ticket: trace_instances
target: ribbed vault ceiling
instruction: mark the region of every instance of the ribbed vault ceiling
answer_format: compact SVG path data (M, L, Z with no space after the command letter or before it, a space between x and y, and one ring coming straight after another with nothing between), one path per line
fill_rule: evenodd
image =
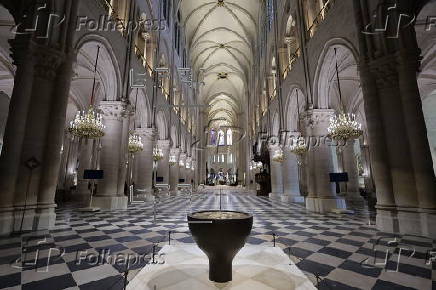
M182 0L181 9L191 60L191 65L196 75L205 82L201 90L201 100L209 106L208 112L210 120L219 119L218 125L233 126L238 126L237 118L245 99L245 94L249 79L250 68L252 67L258 27L258 14L261 0Z

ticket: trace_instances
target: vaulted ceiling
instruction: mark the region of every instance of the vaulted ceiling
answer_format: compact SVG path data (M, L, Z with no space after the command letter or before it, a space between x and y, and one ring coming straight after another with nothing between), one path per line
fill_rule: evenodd
M258 15L261 0L182 0L181 7L182 16L187 40L187 44L190 54L191 65L195 74L205 83L200 92L200 100L208 106L209 120L217 119L214 125L229 126L238 126L238 115L246 101L246 92L249 80L249 74L253 63L258 31Z

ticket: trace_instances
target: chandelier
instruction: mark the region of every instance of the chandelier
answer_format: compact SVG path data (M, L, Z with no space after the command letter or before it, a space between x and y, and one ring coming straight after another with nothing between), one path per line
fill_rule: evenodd
M179 162L179 167L185 167L185 163L183 159L180 159Z
M301 156L308 152L308 147L305 141L304 137L296 137L290 142L292 142L290 148L291 153L292 153L298 156Z
M158 161L162 159L163 159L164 155L162 149L161 149L157 147L156 147L154 148L153 149L153 159L154 161Z
M188 157L186 161L185 167L186 169L190 169L191 167L191 158Z
M93 139L102 137L106 134L104 131L105 127L102 122L102 118L101 114L97 113L91 105L88 111L81 111L77 112L74 120L70 122L70 127L69 125L68 131L74 136L81 138Z
M260 162L255 162L257 161L252 160L250 164L250 170L262 169L261 168L263 167L263 163L259 161Z
M275 162L282 163L285 159L283 151L281 147L279 147L279 148L275 150L273 154L272 159Z
M177 157L174 155L170 155L169 158L169 165L172 166L176 165L177 163Z
M143 147L142 139L139 135L132 133L130 133L129 138L128 147L128 151L133 154L136 153L143 151Z
M339 113L330 118L330 123L328 129L329 136L335 140L346 141L349 139L356 139L360 137L363 133L362 129L362 125L356 120L356 115L349 113L344 113L344 106L342 100L342 94L339 75L339 70L337 56L337 48L334 48L335 55L336 59L336 75L339 93L339 102L341 109Z
M354 114L339 113L339 114L333 116L330 120L330 124L328 130L329 136L333 138L333 139L345 141L349 139L356 139L360 137L363 133L362 129L362 125L357 121Z

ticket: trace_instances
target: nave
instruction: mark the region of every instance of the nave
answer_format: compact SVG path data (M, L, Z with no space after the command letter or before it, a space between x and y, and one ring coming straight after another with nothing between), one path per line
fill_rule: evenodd
M414 245L417 251L412 258L402 258L398 273L395 272L397 255L390 257L386 270L373 262L382 263L387 249L394 252L395 246L386 248L386 242L393 240L393 236L376 230L374 214L365 207L353 208L355 215L318 214L307 211L303 205L295 203L286 203L279 200L256 196L242 189L226 187L216 188L207 187L197 195L162 196L154 202L147 202L129 205L128 209L114 212L80 213L72 207L58 208L55 227L51 230L29 233L29 241L24 245L23 268L15 267L21 252L21 237L4 238L0 240L1 272L0 287L11 289L123 289L127 263L115 263L109 259L110 255L147 255L145 260L130 264L127 280L131 281L148 262L154 245L156 253L167 243L176 244L194 244L186 222L187 212L220 208L220 202L223 210L237 210L254 214L253 229L247 243L253 245L275 246L283 249L297 265L319 289L431 289L434 271L427 262L426 251L436 246L432 241L403 236L402 242ZM106 251L105 261L81 263L81 256L101 253L102 249ZM60 248L63 253L52 253L47 267L48 248ZM373 261L374 253L373 246L380 237L382 242L377 245L377 261ZM38 249L40 259L35 264L33 260ZM173 284L174 289L182 289ZM169 287L172 280L168 279Z

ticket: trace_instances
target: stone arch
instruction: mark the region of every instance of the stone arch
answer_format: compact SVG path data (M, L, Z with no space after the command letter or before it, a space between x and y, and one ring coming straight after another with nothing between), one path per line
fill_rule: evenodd
M359 59L358 54L353 45L346 40L341 38L334 38L326 43L323 50L320 55L315 75L315 81L313 86L314 98L313 104L315 108L324 109L334 109L337 111L341 111L341 103L339 100L339 93L336 72L336 58L338 62L339 77L342 95L342 102L345 112L355 114L357 119L362 125L364 132L364 139L367 140L367 132L366 117L364 111L364 107L363 94L361 86L357 60ZM335 56L335 47L338 53Z
M279 112L274 112L273 115L271 127L272 131L272 136L278 137L280 133L280 119Z
M352 44L343 38L335 38L328 41L325 45L318 59L318 63L315 74L315 78L313 86L314 98L313 103L316 108L324 109L329 108L335 109L339 105L338 98L338 92L335 67L336 59L334 49L337 48L337 57L339 65L339 73L344 100L344 104L347 109L352 111L358 108L350 108L349 100L351 104L354 100L350 95L356 92L356 88L360 89L360 81L357 64L358 54ZM350 84L349 82L353 82L355 84ZM335 95L331 96L332 92Z
M171 127L170 132L170 137L172 145L172 148L176 148L177 147L178 139L178 132L177 127L174 123Z
M287 131L296 132L302 128L298 128L298 111L301 115L305 110L307 105L306 102L306 97L301 87L297 85L292 85L290 89L289 94L286 100L285 109L285 115L286 123L285 123ZM299 110L297 110L297 103L299 107ZM297 95L298 97L298 103L297 100Z
M135 111L135 125L136 127L145 128L149 127L149 117L151 114L151 110L150 103L145 90L141 88L137 88L133 90L132 90L130 94L129 100L132 105L136 106Z
M71 85L72 87L76 87L78 91L83 98L87 98L91 92L93 72L95 60L97 53L97 46L100 46L100 50L99 61L97 69L97 83L95 100L94 104L98 104L99 101L104 100L114 101L119 99L122 94L121 76L119 63L111 46L107 39L101 36L93 34L88 34L79 39L76 45L76 50L78 51L76 67L75 68L75 76ZM86 83L91 82L91 85L86 85Z
M166 140L168 137L168 125L166 117L164 112L163 111L159 111L156 116L156 127L158 134L159 140Z

